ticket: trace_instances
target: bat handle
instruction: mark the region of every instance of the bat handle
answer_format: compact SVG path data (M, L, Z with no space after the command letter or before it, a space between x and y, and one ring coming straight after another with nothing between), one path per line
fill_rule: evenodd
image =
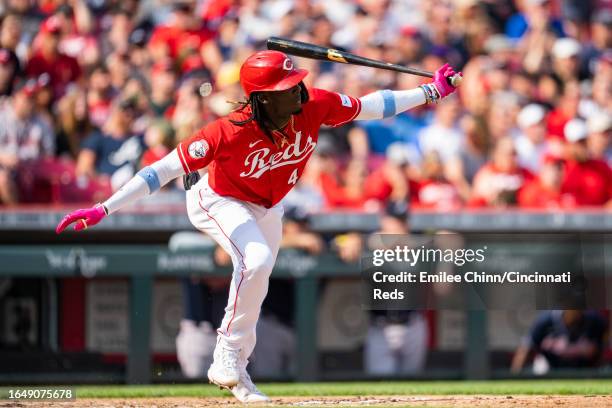
M456 88L460 86L463 79L463 76L460 74L456 74L453 76L448 78L448 82L454 87Z

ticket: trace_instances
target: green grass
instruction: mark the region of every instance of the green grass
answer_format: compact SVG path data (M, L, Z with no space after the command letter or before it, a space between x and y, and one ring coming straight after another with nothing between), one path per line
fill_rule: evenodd
M474 394L507 395L612 395L612 380L599 380L518 380L496 381L459 381L359 382L294 383L263 383L258 387L270 396L361 396L390 395L470 395ZM150 397L216 397L229 395L212 386L203 385L158 385L136 386L76 386L77 398L127 398Z

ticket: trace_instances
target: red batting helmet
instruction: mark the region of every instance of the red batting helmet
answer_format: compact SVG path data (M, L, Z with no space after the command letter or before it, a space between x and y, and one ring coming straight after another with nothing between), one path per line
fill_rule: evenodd
M308 70L294 68L293 61L285 54L278 51L267 50L257 52L250 56L243 64L240 70L240 83L248 99L252 92L263 91L281 91L289 89L299 84L304 78L308 74Z

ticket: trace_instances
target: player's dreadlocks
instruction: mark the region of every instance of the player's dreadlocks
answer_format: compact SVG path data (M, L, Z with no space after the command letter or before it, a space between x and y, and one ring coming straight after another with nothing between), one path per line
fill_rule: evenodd
M273 138L269 128L265 124L270 123L276 126L272 120L268 116L263 106L258 98L259 92L253 92L247 101L238 103L242 105L234 111L240 112L250 106L252 113L250 117L242 121L230 120L230 122L238 126L243 126L252 121L255 121L263 132L273 141ZM299 82L301 98L302 105L308 102L309 97L308 92L303 82ZM277 130L284 134L282 129Z

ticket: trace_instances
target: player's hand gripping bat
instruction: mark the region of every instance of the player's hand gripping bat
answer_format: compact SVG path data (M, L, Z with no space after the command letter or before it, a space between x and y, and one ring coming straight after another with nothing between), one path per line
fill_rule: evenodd
M340 63L358 65L388 70L433 78L434 74L429 71L379 61L363 57L350 53L334 49L319 46L312 44L276 37L270 37L267 41L267 48L271 50L277 50L292 55L312 59L330 61ZM458 74L448 78L451 85L458 87L462 80L462 76Z

